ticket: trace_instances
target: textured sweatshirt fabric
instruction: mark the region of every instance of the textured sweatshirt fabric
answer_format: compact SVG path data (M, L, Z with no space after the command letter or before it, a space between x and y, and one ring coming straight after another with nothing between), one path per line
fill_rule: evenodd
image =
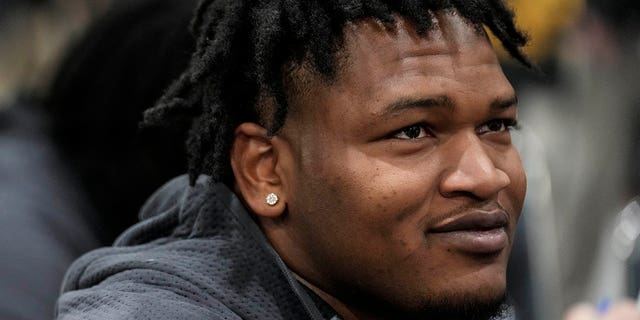
M67 273L56 309L57 319L69 320L74 319L92 320L141 319L329 319L333 317L331 310L297 282L273 249L234 193L222 184L212 185L202 177L194 187L189 187L187 178L183 176L175 179L163 187L146 203L141 212L142 222L132 227L117 239L113 247L100 249L86 254L74 263Z

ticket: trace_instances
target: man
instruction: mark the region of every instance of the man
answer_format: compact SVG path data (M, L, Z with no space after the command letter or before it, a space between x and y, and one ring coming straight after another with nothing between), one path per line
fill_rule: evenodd
M199 42L190 67L146 116L147 125L166 124L189 127L190 187L184 177L171 182L147 202L140 216L146 220L122 234L114 247L87 254L70 269L57 310L59 319L485 319L502 315L504 308L506 263L525 193L525 177L517 152L511 143L510 132L516 125L516 96L499 65L482 25L488 26L517 60L529 65L519 49L527 41L513 26L512 15L500 1L260 1L201 1L192 25Z

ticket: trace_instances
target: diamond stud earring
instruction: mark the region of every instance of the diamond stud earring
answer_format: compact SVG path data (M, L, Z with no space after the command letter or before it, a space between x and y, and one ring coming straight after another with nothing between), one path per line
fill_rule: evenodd
M277 203L279 199L277 195L275 193L271 193L267 195L265 199L267 204L270 206L275 206Z

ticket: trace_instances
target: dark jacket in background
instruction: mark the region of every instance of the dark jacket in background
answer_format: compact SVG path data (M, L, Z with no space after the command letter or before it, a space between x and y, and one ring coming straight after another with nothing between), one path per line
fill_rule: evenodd
M30 319L51 319L64 273L73 260L85 252L99 246L95 228L91 223L93 215L65 164L61 160L46 133L46 122L32 105L23 103L0 110L0 260L0 319L23 320Z

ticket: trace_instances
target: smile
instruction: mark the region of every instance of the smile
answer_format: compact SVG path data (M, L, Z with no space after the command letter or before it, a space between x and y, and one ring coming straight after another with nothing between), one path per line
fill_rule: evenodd
M509 246L509 238L507 233L507 229L509 224L509 217L503 210L489 211L473 211L444 221L426 232L427 237L432 239L441 241L452 247L457 251L470 254L498 254Z

